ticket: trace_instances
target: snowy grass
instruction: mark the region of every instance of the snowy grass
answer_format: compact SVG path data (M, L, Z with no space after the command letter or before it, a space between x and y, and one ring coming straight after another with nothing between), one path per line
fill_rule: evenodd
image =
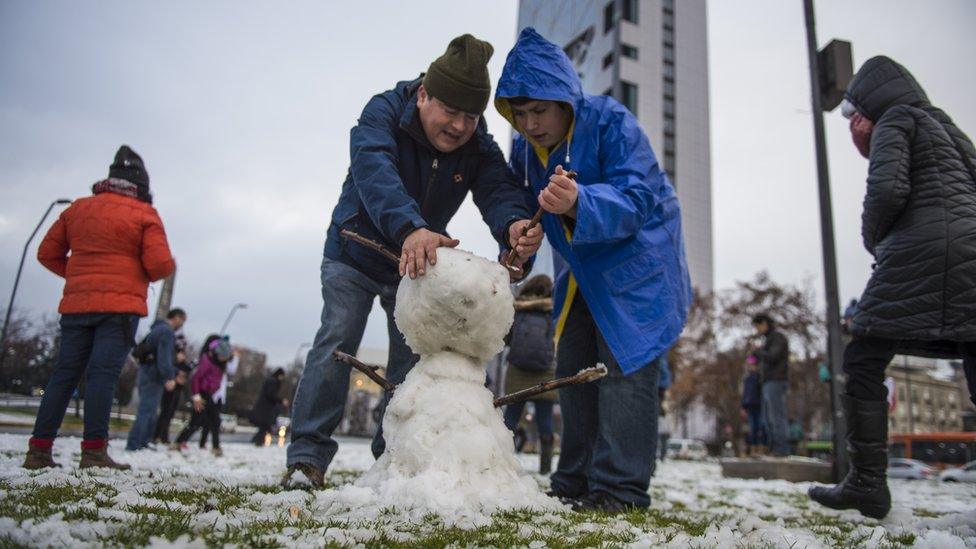
M130 454L115 448L112 455L135 466L133 472L77 471L78 440L58 440L55 454L63 469L33 472L20 468L26 441L24 436L0 435L0 547L43 546L203 546L426 547L469 546L524 547L801 547L976 547L976 486L922 481L892 481L895 508L883 522L864 518L853 512L835 512L807 502L805 484L721 478L716 464L668 462L660 467L651 487L652 509L611 516L599 513L541 512L524 509L497 513L489 517L461 513L447 518L429 514L410 521L405 510L365 503L337 509L338 489L284 491L276 485L284 465L284 449L276 447L257 449L241 444L227 444L222 459L195 449L182 455L162 450ZM372 463L367 441L343 440L328 479L330 489L351 484ZM527 470L535 466L535 456L522 456Z

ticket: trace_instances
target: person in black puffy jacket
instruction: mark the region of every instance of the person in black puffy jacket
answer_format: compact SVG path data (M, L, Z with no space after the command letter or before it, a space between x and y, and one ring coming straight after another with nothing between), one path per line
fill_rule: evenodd
M505 388L507 395L552 379L555 371L554 353L555 349L552 313L552 280L546 275L536 275L524 283L520 289L516 301L516 311L512 329L507 339L510 349L507 359L508 365L505 377ZM532 400L535 412L534 421L539 433L540 447L540 474L546 474L550 472L554 441L552 411L557 398L555 390L535 396ZM515 432L523 414L525 402L507 405L504 415L506 427Z
M904 67L882 55L866 61L849 84L841 110L850 121L851 134L858 151L870 161L862 221L862 241L875 260L874 269L851 321L852 338L845 350L846 394L840 396L847 414L847 438L851 469L841 485L810 488L810 498L834 509L856 509L868 517L883 518L890 509L890 494L886 482L888 409L884 370L896 353L963 360L971 397L976 405L976 148L945 112L931 104L923 89Z

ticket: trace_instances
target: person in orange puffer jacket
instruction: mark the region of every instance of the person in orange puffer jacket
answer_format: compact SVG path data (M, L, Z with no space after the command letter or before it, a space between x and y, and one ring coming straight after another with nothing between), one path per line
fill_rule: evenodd
M47 233L39 248L38 259L46 268L65 279L63 297L59 306L61 331L59 355L39 408L24 467L30 469L58 466L52 458L51 451L70 399L82 376L86 375L84 430L80 467L130 468L112 461L107 452L109 418L117 381L126 357L132 349L139 318L147 315L146 297L149 283L169 276L175 269L162 222L152 204L148 175L141 157L124 144L117 152L107 178L94 184L92 196L79 199L63 212Z

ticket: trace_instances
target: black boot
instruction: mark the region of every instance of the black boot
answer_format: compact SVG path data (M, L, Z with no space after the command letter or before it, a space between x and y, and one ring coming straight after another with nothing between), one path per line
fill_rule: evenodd
M539 453L540 457L540 462L539 473L542 475L550 474L553 454L554 438L552 434L540 436L540 449Z
M847 446L851 467L845 479L835 487L811 487L808 493L810 498L825 506L835 509L855 509L865 516L878 519L885 517L891 508L891 497L886 481L887 457L887 417L888 405L886 401L875 402L858 400L843 394L841 399L847 414Z

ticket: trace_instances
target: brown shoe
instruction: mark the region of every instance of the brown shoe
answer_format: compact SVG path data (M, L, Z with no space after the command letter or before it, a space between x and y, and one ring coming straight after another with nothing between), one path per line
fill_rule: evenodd
M212 452L215 457L221 457L224 455L222 450L220 447L212 448Z
M29 444L29 448L23 464L23 468L33 470L56 467L62 467L53 460L52 451L51 447L44 448Z
M296 487L291 481L293 474L297 471L301 471L311 484L313 488L320 489L324 488L324 472L311 464L299 463L289 467L284 475L280 484L284 488L292 488Z
M79 468L81 469L97 467L102 467L120 470L127 470L132 469L130 465L116 462L110 457L107 451L108 447L107 441L100 447L93 447L85 448L84 444L90 441L84 441L82 451Z

